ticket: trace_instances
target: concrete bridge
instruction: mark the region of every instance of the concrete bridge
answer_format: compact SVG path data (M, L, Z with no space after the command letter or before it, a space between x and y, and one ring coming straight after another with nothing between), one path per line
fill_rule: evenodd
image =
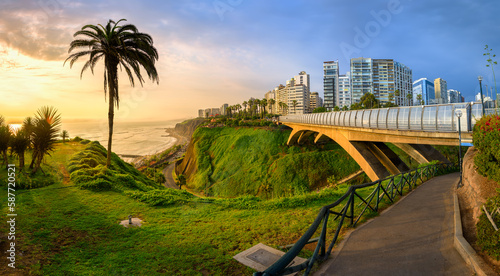
M369 177L373 181L408 170L409 168L385 143L391 143L403 150L419 163L426 163L435 160L449 162L446 158L431 145L440 145L459 146L459 128L462 143L472 143L472 130L475 123L482 115L481 105L476 103L460 103L454 104L402 107L330 112L300 115L288 115L280 117L280 122L293 129L288 141L289 145L302 143L313 135L315 143L325 139L332 139L347 151L355 160Z

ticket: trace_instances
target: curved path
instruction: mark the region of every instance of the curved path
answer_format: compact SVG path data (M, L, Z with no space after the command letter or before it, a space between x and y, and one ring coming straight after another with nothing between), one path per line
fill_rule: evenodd
M167 165L162 171L164 175L166 180L164 184L165 187L175 189L179 189L178 185L175 182L172 175L173 169L175 168L175 164L174 163L170 163L172 164Z
M406 197L371 221L361 226L352 232L330 259L323 264L315 275L442 275L475 275L453 246L454 224L454 208L453 193L459 177L458 172L447 175L436 177L424 183Z

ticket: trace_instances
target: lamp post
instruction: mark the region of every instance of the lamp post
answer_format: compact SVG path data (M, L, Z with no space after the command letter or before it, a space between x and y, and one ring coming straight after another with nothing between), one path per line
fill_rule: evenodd
M460 172L460 176L459 187L463 186L462 185L462 166L461 147L461 121L462 111L460 110L456 110L455 113L458 119L458 123L459 141L459 160Z
M482 116L486 115L485 114L485 110L483 97L482 84L483 77L482 76L478 76L478 78L480 86L480 94L481 98L482 110Z

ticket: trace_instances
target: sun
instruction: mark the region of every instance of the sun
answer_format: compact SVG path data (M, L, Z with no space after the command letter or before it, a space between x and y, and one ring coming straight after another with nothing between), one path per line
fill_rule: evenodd
M12 132L15 134L21 129L22 125L20 124L9 124L9 126Z

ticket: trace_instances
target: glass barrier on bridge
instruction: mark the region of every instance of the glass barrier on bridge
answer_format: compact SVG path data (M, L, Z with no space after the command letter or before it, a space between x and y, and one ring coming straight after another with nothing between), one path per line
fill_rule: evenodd
M480 103L458 103L454 104L446 104L421 106L399 107L344 111L329 112L299 115L290 115L280 116L280 122L289 122L319 125L329 125L351 127L384 129L407 130L425 131L434 132L454 132L458 131L458 119L455 112L460 109L462 113L460 122L462 131L467 132L472 131L475 124L481 116L482 110ZM489 114L495 113L495 109L486 109L484 113Z

